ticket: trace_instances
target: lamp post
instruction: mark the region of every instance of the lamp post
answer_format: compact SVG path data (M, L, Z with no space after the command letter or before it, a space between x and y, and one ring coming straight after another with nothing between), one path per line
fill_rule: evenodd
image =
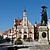
M16 39L17 41L17 31L18 33L17 28L17 24L14 25L16 28L15 32L16 30ZM17 44L16 41L14 42Z
M16 27L16 40L17 38L17 24L13 25Z
M17 38L17 24L15 25L16 27L16 40Z
M13 45L13 30L11 30L12 36L12 47Z

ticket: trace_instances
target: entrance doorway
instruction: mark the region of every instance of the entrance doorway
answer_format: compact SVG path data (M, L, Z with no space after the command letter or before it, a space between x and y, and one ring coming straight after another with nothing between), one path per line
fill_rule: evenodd
M27 37L27 35L24 35L24 41Z

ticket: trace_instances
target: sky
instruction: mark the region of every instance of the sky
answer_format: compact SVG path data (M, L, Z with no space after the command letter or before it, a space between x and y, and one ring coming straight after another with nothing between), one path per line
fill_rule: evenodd
M23 12L25 8L27 11L27 17L28 19L31 23L33 26L35 23L36 20L38 24L39 23L41 22L41 10L42 12L41 6L43 6L43 5L48 7L47 10L48 20L50 17L50 0L0 0L0 31L3 32L10 29L14 26L14 19L19 19L17 18L22 19L23 17Z

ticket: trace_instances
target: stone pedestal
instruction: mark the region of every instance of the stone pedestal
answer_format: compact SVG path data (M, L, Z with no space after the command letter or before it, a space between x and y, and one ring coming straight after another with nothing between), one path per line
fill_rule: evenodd
M40 26L39 29L39 36L38 45L48 45L49 44L48 39L48 30L47 26Z

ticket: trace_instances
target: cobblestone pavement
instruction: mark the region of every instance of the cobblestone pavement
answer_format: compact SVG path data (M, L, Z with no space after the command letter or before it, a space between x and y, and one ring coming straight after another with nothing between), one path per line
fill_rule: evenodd
M35 41L31 42L25 42L24 40L23 45L29 46L27 45L32 46L34 46L38 44L39 43Z
M0 45L12 45L12 42L4 42L6 43L1 43Z
M36 47L32 46L34 47L25 48L17 49L20 50L50 50L50 45L48 46L37 46L39 45L35 46Z
M35 45L37 46L33 47L29 47L29 50L50 50L50 45L46 46Z
M30 47L26 48L22 48L16 50L50 50L50 45L44 46L37 45L35 46ZM0 50L7 50L8 47L0 47Z
M16 50L50 50L50 45L37 45L37 42L33 41L35 42L24 42L23 45L32 46L27 48L21 48ZM0 47L0 50L7 50L8 47ZM8 43L6 42L1 44L10 44L11 45L13 43L9 42Z

